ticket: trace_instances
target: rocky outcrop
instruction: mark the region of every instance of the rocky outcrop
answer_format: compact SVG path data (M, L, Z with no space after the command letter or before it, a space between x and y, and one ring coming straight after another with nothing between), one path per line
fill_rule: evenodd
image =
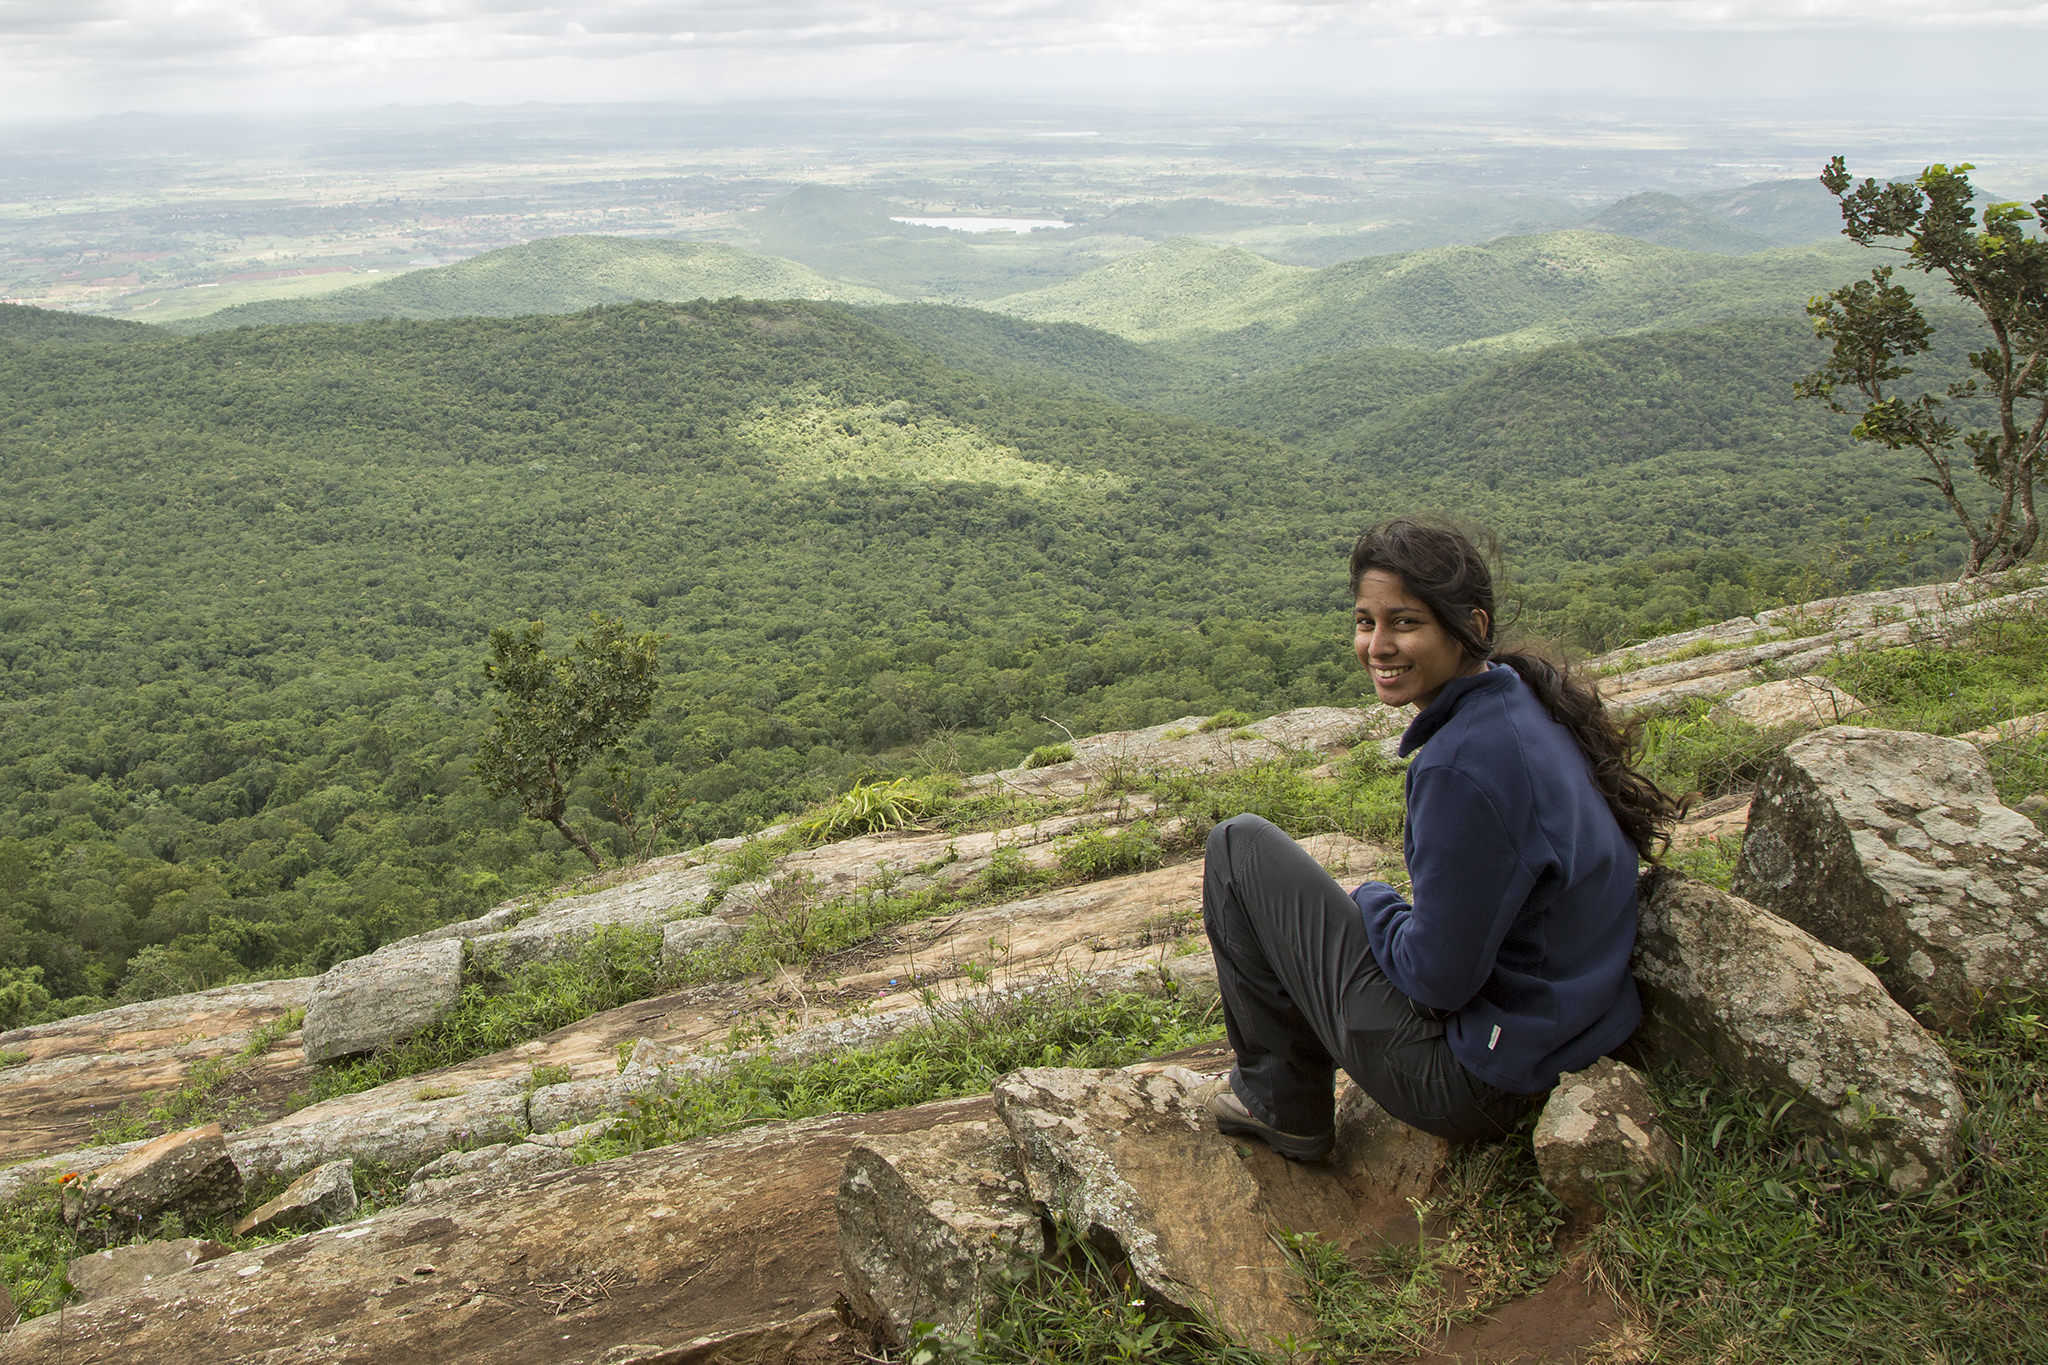
M1127 1260L1138 1292L1168 1312L1205 1314L1237 1340L1262 1348L1285 1336L1305 1336L1312 1325L1289 1298L1290 1272L1260 1203L1258 1183L1190 1097L1202 1079L1178 1068L1151 1075L1064 1069L1032 1069L1003 1077L994 1088L997 1111L1017 1144L1031 1195L1099 1248Z
M871 1325L879 1344L898 1349L909 1344L915 1324L929 1323L948 1336L970 1335L989 1293L1004 1280L1022 1275L1046 1248L1041 1219L1028 1194L1008 1130L989 1121L971 1121L899 1137L878 1137L857 1142L849 1153L837 1194L838 1237L849 1305L856 1320Z
M170 1216L194 1221L236 1210L243 1200L243 1179L228 1151L221 1126L216 1123L150 1140L95 1172L65 1184L63 1205L66 1221L81 1230L96 1229L110 1242L155 1229Z
M1634 972L1645 996L1645 1017L1634 1044L1645 1056L1674 1058L1717 1070L1741 1082L1794 1098L1804 1121L1885 1172L1890 1185L1901 1191L1923 1190L1947 1172L1959 1157L1964 1106L1948 1055L1861 963L1750 902L1674 875L1660 874L1643 902Z
M244 1056L288 1025L292 1012L306 1005L315 977L222 986L206 991L129 1004L91 1014L0 1032L0 1052L19 1055L20 1061L0 1069L0 1165L81 1145L96 1125L127 1105L140 1107L153 1093L185 1085L195 1066L236 1064L247 1088L284 1091L302 1058L292 1036L278 1038L274 1048L256 1057ZM0 1171L0 1185L12 1171Z
M526 1085L514 1080L483 1082L444 1093L430 1076L396 1083L381 1096L369 1091L304 1108L278 1121L234 1135L229 1142L235 1161L249 1180L295 1176L325 1162L346 1157L407 1171L451 1149L519 1139L529 1132Z
M464 945L459 939L440 939L427 942L396 944L334 966L316 982L308 1002L301 1036L308 1061L325 1064L365 1053L409 1037L446 1016L460 1000Z
M1662 1128L1654 1102L1642 1074L1611 1058L1603 1058L1584 1070L1564 1076L1545 1103L1532 1134L1532 1147L1544 1185L1565 1207L1581 1217L1595 1216L1601 1211L1603 1192L1619 1187L1638 1188L1678 1168L1679 1150Z
M1791 744L1760 778L1734 884L1736 892L1807 929L1821 940L1872 964L1894 997L1925 1019L1944 1028L1960 1027L1985 1004L2034 990L2048 977L2048 838L2026 817L2001 805L1981 753L1961 741L1907 732L1836 726Z
M983 1095L896 1113L773 1124L520 1180L480 1199L433 1199L214 1260L194 1270L22 1324L6 1337L7 1365L82 1365L143 1360L435 1361L538 1365L625 1359L613 1351L629 1344L639 1360L843 1362L853 1359L853 1334L833 1320L829 1306L842 1289L833 1195L853 1143L991 1115Z
M358 1202L354 1182L354 1161L340 1160L322 1164L293 1181L282 1193L261 1205L237 1222L233 1231L239 1236L279 1231L303 1231L344 1221L354 1214Z

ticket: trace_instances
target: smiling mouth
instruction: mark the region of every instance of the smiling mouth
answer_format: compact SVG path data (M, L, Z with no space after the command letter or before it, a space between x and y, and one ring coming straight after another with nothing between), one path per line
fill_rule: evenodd
M1403 665L1389 667L1373 666L1370 670L1375 680L1390 681L1408 671L1410 666Z

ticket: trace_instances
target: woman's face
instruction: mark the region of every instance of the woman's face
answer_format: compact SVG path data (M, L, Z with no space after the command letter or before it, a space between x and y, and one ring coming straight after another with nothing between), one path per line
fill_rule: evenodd
M1468 659L1463 649L1428 606L1408 592L1403 579L1388 570L1369 570L1360 577L1355 604L1355 652L1371 676L1378 699L1388 705L1426 707L1452 678L1482 670L1483 660ZM1485 634L1484 612L1474 612L1481 637Z

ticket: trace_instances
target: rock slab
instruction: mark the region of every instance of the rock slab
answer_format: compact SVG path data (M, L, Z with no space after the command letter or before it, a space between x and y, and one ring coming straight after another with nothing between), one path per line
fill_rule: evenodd
M855 1320L869 1325L878 1342L899 1350L908 1344L915 1324L931 1323L943 1334L964 1338L972 1333L990 1288L1006 1277L1022 1275L1046 1246L1041 1220L1027 1192L1009 1132L996 1122L970 1121L907 1137L879 1137L856 1143L849 1154L837 1195L839 1242L849 1304Z
M236 1223L234 1230L237 1236L274 1231L303 1231L347 1220L357 1208L353 1160L346 1159L325 1163L299 1177L276 1197L264 1203Z
M841 1362L853 1359L851 1332L830 1322L830 1307L841 1288L832 1198L853 1140L990 1114L986 1096L891 1114L773 1124L538 1176L503 1187L488 1199L409 1204L349 1223L226 1256L199 1269L23 1323L5 1337L6 1365L130 1365L134 1361L477 1362L481 1365L596 1365L624 1342L645 1362Z
M1733 887L1737 893L1874 967L1896 999L1937 1027L1959 1028L1984 1006L2033 990L2048 974L2048 837L2023 815L2000 804L1986 763L1975 746L1938 736L1840 726L1815 733L1788 747L1759 780Z
M229 1248L209 1239L184 1238L111 1248L73 1259L65 1272L76 1292L79 1303L118 1294L229 1254Z
M1761 730L1808 730L1835 725L1869 708L1824 676L1811 674L1766 682L1734 692L1715 705L1710 714L1714 720L1741 720Z
M1927 1188L1952 1167L1960 1154L1964 1106L1948 1054L1860 962L1749 902L1675 874L1653 876L1642 906L1634 968L1646 1009L1634 1046L1648 1058L1665 1057L1720 1071L1746 1083L1791 1096L1805 1121L1883 1171L1892 1187L1904 1193Z

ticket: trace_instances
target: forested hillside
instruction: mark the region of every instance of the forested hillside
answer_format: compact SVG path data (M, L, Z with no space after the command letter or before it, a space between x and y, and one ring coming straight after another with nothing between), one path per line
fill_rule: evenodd
M996 767L1060 733L1357 697L1345 644L1342 551L1361 523L1433 507L1489 522L1503 532L1518 623L1584 648L1833 590L1952 569L1957 548L1905 457L1852 449L1840 422L1788 392L1816 357L1797 305L1859 264L1835 248L1704 257L1596 234L1568 233L1307 269L1178 241L1009 305L1032 318L952 307L743 302L615 305L567 315L233 328L187 338L23 309L1 311L0 705L7 719L0 755L0 989L20 1014L312 969L576 871L564 842L483 794L471 768L485 720L484 643L493 627L544 618L559 649L594 610L667 636L656 710L624 755L634 792L681 783L684 841L741 830L872 774L941 763ZM774 263L710 248L572 238L390 281L373 305L517 313ZM589 771L572 805L616 856L632 851ZM829 196L782 205L790 234L815 237L847 207ZM982 252L932 236L905 249Z
M468 776L481 715L483 640L491 626L544 617L565 637L594 608L669 634L663 693L632 757L647 776L684 778L695 835L731 832L835 787L878 752L959 730L974 761L1007 758L1056 733L1040 716L1080 725L1353 694L1340 647L1342 588L1329 575L1352 515L1318 490L1315 470L1275 443L1083 400L1011 396L935 362L840 308L706 303L607 309L565 318L250 330L114 347L19 341L0 346L0 427L6 431L3 790L10 836L0 842L0 963L40 966L55 996L162 993L239 972L311 969L571 870Z

